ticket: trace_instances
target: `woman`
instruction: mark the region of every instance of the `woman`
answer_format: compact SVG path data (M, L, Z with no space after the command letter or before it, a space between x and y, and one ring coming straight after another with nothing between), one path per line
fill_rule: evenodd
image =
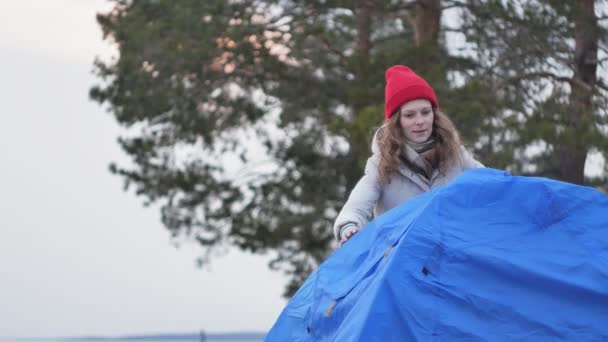
M468 169L484 167L477 161L461 146L457 130L447 116L439 111L435 93L428 83L406 66L397 65L389 68L386 72L385 105L385 123L377 130L372 143L372 155L367 162L364 175L355 186L335 222L334 231L340 246L344 243L370 221L373 216L377 216L410 199L415 196L448 183L462 172Z

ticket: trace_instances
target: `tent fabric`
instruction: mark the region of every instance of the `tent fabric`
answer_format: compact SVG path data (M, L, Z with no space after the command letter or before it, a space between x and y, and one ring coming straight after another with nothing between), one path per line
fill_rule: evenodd
M465 172L448 185L417 197L375 219L328 258L307 280L290 300L266 336L267 341L608 341L608 196L594 189L542 178L513 176L503 171L491 169L478 169Z

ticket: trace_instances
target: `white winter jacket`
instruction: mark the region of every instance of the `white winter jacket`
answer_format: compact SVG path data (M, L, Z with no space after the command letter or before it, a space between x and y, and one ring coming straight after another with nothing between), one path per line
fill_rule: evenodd
M353 189L346 203L340 212L334 224L334 233L337 239L340 230L345 224L353 223L360 228L364 227L372 218L378 216L415 196L448 183L465 170L484 167L480 162L474 159L466 149L462 146L462 160L443 174L435 169L429 182L423 180L421 176L402 163L397 174L393 176L390 183L384 184L380 183L378 166L380 159L380 153L375 135L372 144L372 154L367 161L364 175Z

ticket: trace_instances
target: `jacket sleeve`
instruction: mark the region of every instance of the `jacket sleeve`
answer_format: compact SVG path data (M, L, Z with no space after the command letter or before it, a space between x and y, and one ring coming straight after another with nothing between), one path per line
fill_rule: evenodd
M335 237L338 238L340 229L345 225L349 223L354 223L359 229L364 226L373 218L373 211L381 195L382 188L378 176L378 164L379 156L374 153L368 160L366 164L365 173L352 190L347 201L338 215L333 227Z
M461 146L462 152L462 162L463 170L466 170L478 168L485 168L485 166L480 162L473 158L473 157L470 152L469 152L462 146Z

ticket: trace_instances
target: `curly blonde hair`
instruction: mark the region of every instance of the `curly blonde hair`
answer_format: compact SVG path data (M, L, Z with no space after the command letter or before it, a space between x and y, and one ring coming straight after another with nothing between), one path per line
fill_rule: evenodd
M398 171L401 161L400 156L404 154L403 148L403 144L405 137L399 121L400 113L399 111L391 116L378 130L377 136L380 153L379 174L381 182L385 184L390 183L391 176ZM433 130L431 136L435 141L435 148L439 171L443 173L451 167L462 160L459 134L451 120L441 111L437 108L433 108Z

